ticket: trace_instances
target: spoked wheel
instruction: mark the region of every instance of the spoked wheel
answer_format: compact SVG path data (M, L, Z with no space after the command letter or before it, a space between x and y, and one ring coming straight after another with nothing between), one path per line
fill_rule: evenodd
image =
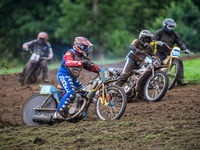
M146 84L145 82L144 91L144 97L147 101L152 102L160 101L165 94L166 94L168 86L168 78L165 72L161 71L156 71L153 77L152 74L147 80Z
M112 85L107 88L107 92L109 96L110 101L106 101L110 104L107 105L103 103L105 102L99 97L96 103L95 110L97 115L99 119L106 120L111 120L120 119L123 114L125 111L127 103L127 99L126 95L124 91L121 87L114 85Z
M180 68L180 63L179 65L178 61L174 61L172 64L171 68L168 72L167 74L168 76L169 82L168 86L168 90L172 89L174 86L177 80L178 74L179 76Z
M41 122L34 122L33 119L33 115L46 115L51 116L53 115L57 107L57 104L55 100L54 100L51 96L46 103L42 108L48 108L55 109L54 111L45 110L41 111L37 111L36 108L40 108L40 107L43 103L47 97L49 95L42 95L38 93L33 95L25 102L25 103L22 109L22 115L21 113L23 123L28 126L37 126L45 124Z

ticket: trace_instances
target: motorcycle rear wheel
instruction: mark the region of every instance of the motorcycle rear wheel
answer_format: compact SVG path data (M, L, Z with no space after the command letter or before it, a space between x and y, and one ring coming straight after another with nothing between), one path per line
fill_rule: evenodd
M96 114L99 119L106 120L111 120L120 119L125 111L127 104L127 99L126 95L124 91L121 87L114 85L112 85L107 88L107 92L109 95L110 100L109 101L111 105L112 106L107 106L101 103L100 97L98 97L98 99L96 103L95 108Z
M21 115L23 123L28 126L39 126L44 124L46 123L40 122L34 122L32 118L33 118L33 115L46 115L51 116L56 112L54 111L39 111L35 110L35 108L39 108L43 103L45 99L46 99L48 95L41 95L40 93L36 93L29 98L27 100L24 104L23 106ZM42 108L49 108L56 109L57 107L57 102L51 97L50 97L47 102Z
M156 71L153 77L153 75L152 75L148 78L145 84L144 89L144 97L146 101L151 102L155 102L160 101L165 94L166 94L168 86L168 78L165 72L161 71Z

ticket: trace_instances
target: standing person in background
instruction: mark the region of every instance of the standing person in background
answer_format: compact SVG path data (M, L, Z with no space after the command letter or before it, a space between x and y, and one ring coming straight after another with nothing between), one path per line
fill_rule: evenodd
M168 55L170 55L170 49L169 49L162 45L165 43L171 48L176 44L182 49L180 50L184 50L187 54L191 53L186 47L181 40L180 36L174 31L175 26L176 28L176 22L172 19L168 18L163 21L163 28L156 31L155 35L154 36L154 40L158 43L156 55L161 59L162 62L167 56ZM178 60L178 61L180 65L180 71L177 82L178 85L184 86L188 83L185 81L184 80L184 74L183 63L181 59Z
M47 64L47 60L52 60L53 56L53 51L51 46L49 42L47 41L48 35L46 32L40 32L37 37L38 38L29 42L24 43L23 46L23 50L28 51L31 46L33 49L33 53L41 54L40 55L40 57L46 57L47 59L40 60L41 62L41 64L43 72L43 81L47 83L49 82L48 77L48 71ZM21 77L23 77L24 73L26 69L26 68L30 62L29 60L28 62L25 66L22 73Z

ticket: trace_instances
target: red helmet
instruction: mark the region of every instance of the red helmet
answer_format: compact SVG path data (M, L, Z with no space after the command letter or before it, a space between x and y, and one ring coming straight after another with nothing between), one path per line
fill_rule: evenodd
M40 32L38 35L38 39L41 38L47 40L48 36L49 35L45 32Z
M74 43L74 49L80 53L88 55L90 53L88 52L92 52L93 46L93 45L87 38L83 37L76 37Z

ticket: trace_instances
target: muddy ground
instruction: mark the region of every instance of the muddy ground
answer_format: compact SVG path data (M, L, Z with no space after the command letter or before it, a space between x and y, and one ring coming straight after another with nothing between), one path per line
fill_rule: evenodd
M187 149L189 150L200 149L200 85L189 85L182 87L176 87L173 89L168 91L164 98L159 102L153 103L149 103L145 101L134 98L131 103L128 103L126 111L120 120L112 121L101 121L97 119L94 109L94 103L90 107L87 116L84 120L76 124L65 122L51 126L47 125L40 127L28 127L24 126L21 120L21 110L24 103L29 96L40 91L39 84L44 84L39 76L37 83L28 85L21 86L18 80L19 74L12 74L10 75L0 75L0 149ZM79 79L84 84L86 83L96 75L83 70ZM51 70L49 73L50 84L56 86L57 82L56 78L57 70ZM123 67L123 63L108 66L112 66Z

